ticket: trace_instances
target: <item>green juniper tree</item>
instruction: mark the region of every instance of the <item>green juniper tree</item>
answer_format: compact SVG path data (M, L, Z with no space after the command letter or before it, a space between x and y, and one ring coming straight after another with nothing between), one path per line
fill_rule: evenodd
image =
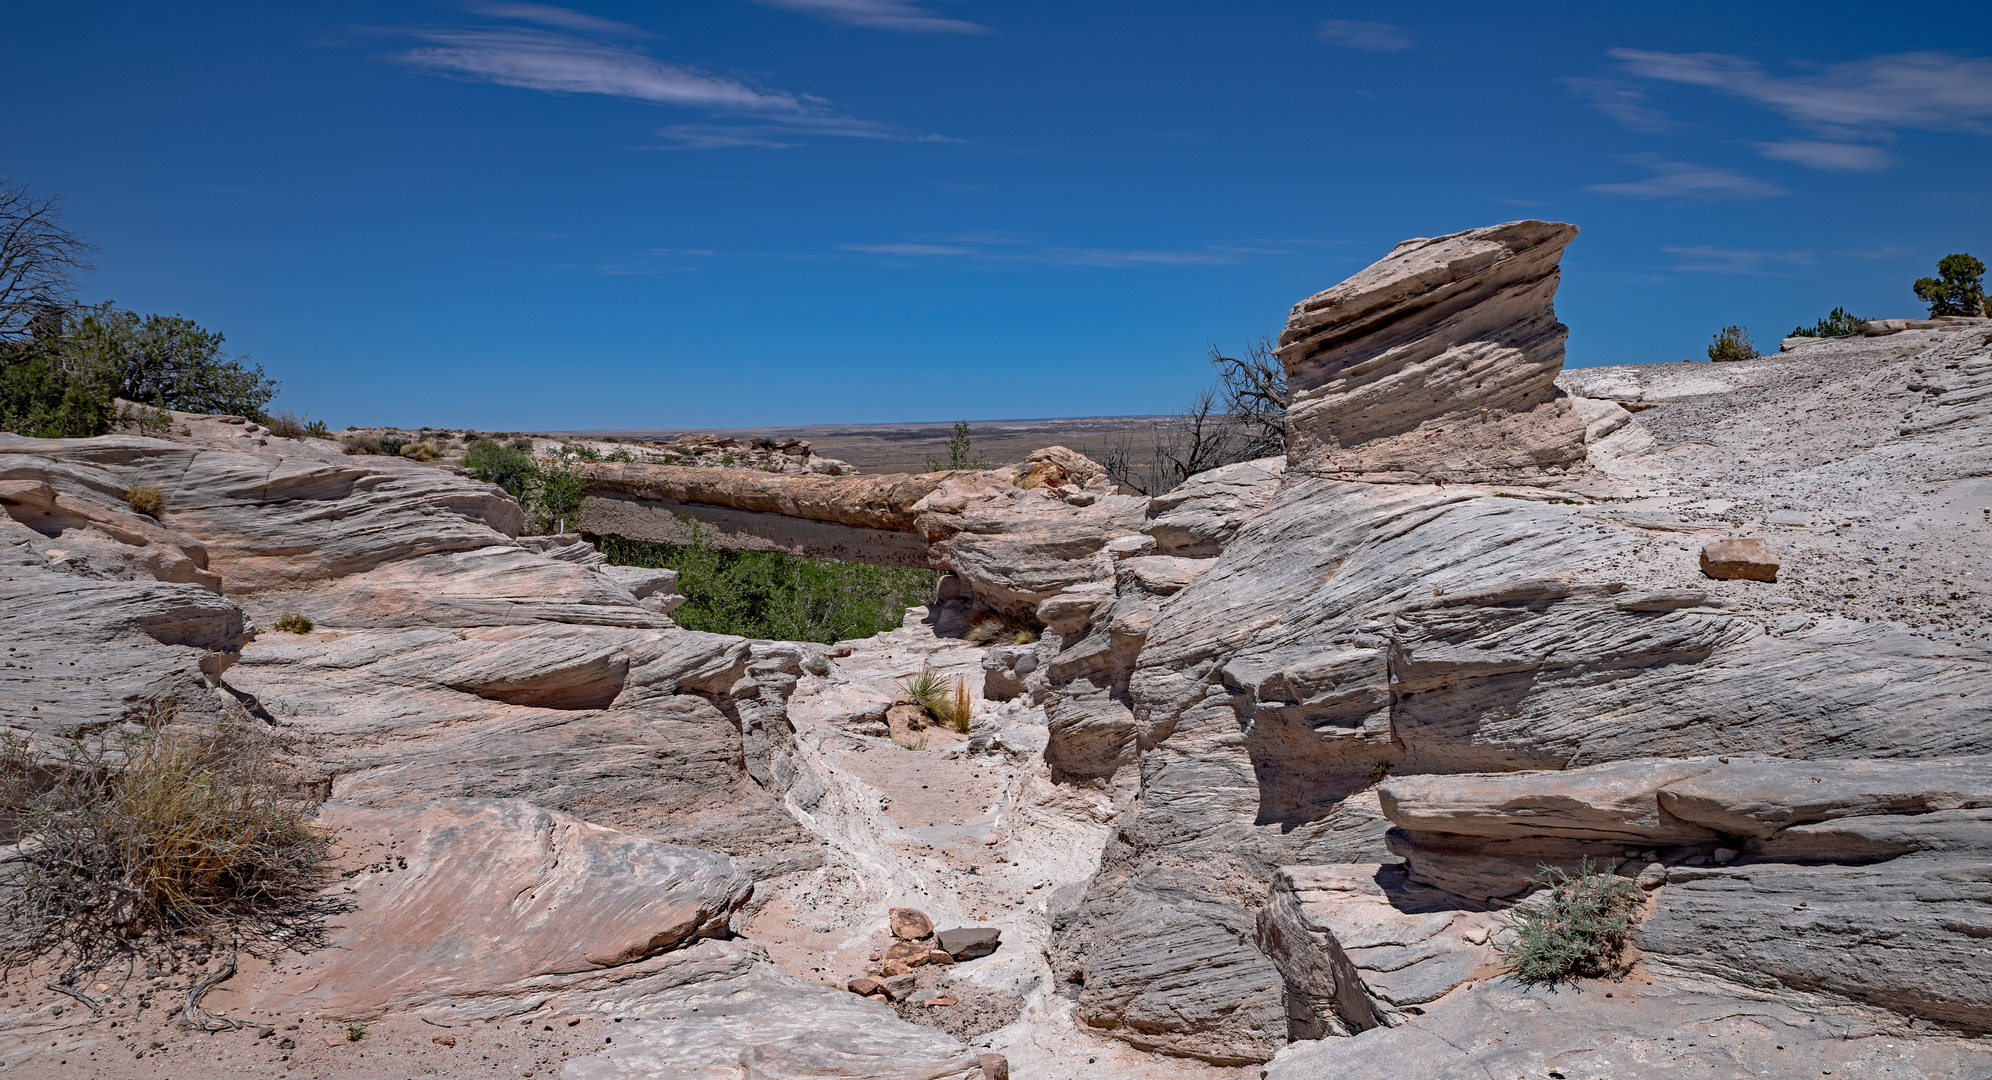
M1944 316L1979 316L1987 313L1986 299L1982 284L1985 264L1969 254L1958 253L1944 256L1938 263L1939 278L1919 278L1912 286L1918 298L1929 306L1929 313L1932 318Z

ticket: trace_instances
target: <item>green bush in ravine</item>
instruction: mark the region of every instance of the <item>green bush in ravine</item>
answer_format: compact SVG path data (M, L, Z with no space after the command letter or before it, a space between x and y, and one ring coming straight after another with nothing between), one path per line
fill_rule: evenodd
M524 499L527 481L535 467L532 456L524 450L487 439L474 442L468 447L461 464L478 480L495 484L517 499Z
M674 569L680 573L679 591L686 599L671 617L687 629L765 639L826 643L870 636L900 626L907 608L930 603L938 577L936 571L796 557L774 552L741 552L716 547L712 528L689 518L680 518L680 531L690 542L679 546L607 537L598 544L613 564Z

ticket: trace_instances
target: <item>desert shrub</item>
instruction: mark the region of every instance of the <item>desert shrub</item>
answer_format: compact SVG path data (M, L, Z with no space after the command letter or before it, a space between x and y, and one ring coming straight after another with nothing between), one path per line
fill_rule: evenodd
M1248 344L1244 357L1229 357L1212 344L1207 355L1218 377L1214 385L1198 393L1178 415L1152 424L1145 440L1122 434L1108 443L1100 463L1112 480L1136 493L1154 496L1172 490L1193 475L1214 468L1282 453L1286 447L1285 415L1289 396L1285 371L1269 338Z
M1913 285L1914 294L1929 307L1930 317L1953 316L1978 316L1986 313L1986 299L1982 284L1985 264L1969 254L1958 253L1945 256L1938 263L1939 278L1919 278Z
M717 548L712 528L691 518L680 518L679 531L688 543L674 545L605 537L598 544L613 564L678 569L680 594L687 598L671 617L688 629L766 639L829 643L870 636L901 626L907 608L931 602L939 575L936 571L796 557L774 552L742 552Z
M1818 320L1812 328L1796 327L1788 337L1838 338L1856 336L1860 333L1861 325L1865 320L1850 313L1841 307L1836 307L1826 316Z
M313 624L309 619L301 614L292 613L283 615L275 621L274 628L278 631L295 634L304 634L312 632Z
M1709 359L1715 362L1725 362L1755 359L1760 355L1754 346L1746 330L1739 326L1727 326L1717 333L1707 351Z
M317 420L307 422L305 426L304 434L309 437L327 439L331 437L331 430L325 422Z
M376 436L361 434L348 434L343 439L344 452L349 455L379 455L383 453L382 440Z
M534 468L533 458L526 451L487 439L470 443L461 463L478 480L495 484L517 499L524 500L528 480Z
M1625 971L1624 950L1632 933L1634 913L1646 895L1636 882L1599 870L1586 858L1575 874L1545 864L1530 881L1552 891L1548 902L1539 906L1524 906L1510 912L1503 937L1495 942L1516 978L1524 983L1550 985L1576 977L1619 976Z
M0 904L6 966L53 962L70 977L193 937L259 952L259 946L304 948L316 938L326 909L319 897L328 840L313 824L317 806L296 790L284 761L289 748L277 736L252 724L224 724L71 735L54 754L13 735L0 738L0 810L19 845Z
M802 670L809 674L819 676L828 676L832 670L832 665L829 659L821 654L812 653L801 662Z
M399 455L408 459L425 462L433 461L442 456L441 447L430 438L403 444L399 450Z
M387 456L400 456L402 449L414 440L407 438L404 433L396 432L382 435L376 439L380 454Z
M576 519L586 488L586 479L575 464L570 463L563 455L550 459L534 459L525 483L525 496L521 501L527 513L528 529L535 533L562 533Z
M270 414L263 423L272 435L285 438L296 438L304 436L308 430L306 418L286 410ZM324 425L319 424L321 431Z
M101 373L86 372L74 374L66 371L48 356L16 351L0 358L0 430L38 438L82 438L106 434L110 426L114 388Z
M160 488L147 486L134 486L126 490L122 495L122 499L136 511L157 518L164 508L163 492Z

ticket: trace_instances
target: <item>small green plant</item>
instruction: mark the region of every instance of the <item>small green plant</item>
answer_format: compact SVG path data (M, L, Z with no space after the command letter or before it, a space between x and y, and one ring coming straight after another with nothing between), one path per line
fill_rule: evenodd
M304 434L310 437L325 439L331 437L331 431L328 425L323 421L315 420L305 424Z
M1820 318L1812 328L1796 327L1788 336L1797 337L1838 338L1857 336L1861 331L1861 325L1865 320L1852 314L1842 307L1836 307L1827 316Z
M279 631L294 634L306 634L311 632L313 628L312 622L306 617L300 614L293 613L284 615L277 619L274 624L274 628Z
M633 463L637 460L633 452L626 447L618 447L601 459L608 462L627 463Z
M1369 783L1373 786L1380 783L1390 774L1392 767L1391 763L1387 761L1379 761L1372 764L1369 773Z
M156 518L163 512L164 506L163 492L158 487L142 486L134 486L126 490L121 498L137 512Z
M350 1042L357 1042L362 1040L366 1034L366 1030L364 1026L356 1024L348 1026L345 1033L345 1039Z
M812 653L801 662L801 668L806 673L820 677L829 675L833 669L830 660L821 654Z
M1958 253L1945 256L1938 263L1939 278L1919 278L1913 285L1914 294L1928 306L1931 318L1946 316L1979 316L1987 313L1986 299L1982 284L1985 264L1969 254Z
M1550 986L1579 977L1622 977L1627 968L1623 953L1633 929L1633 914L1643 901L1645 893L1634 881L1602 871L1586 857L1575 874L1544 864L1530 882L1552 891L1546 904L1519 907L1509 913L1503 937L1495 944L1519 982Z
M1715 337L1707 352L1709 359L1715 362L1728 362L1755 359L1760 356L1745 329L1739 326L1729 326L1722 329Z
M578 466L560 456L552 459L535 459L525 482L525 496L521 501L527 513L529 527L535 534L564 533L577 516L586 488L586 480Z
M933 472L949 470L979 469L988 467L983 455L973 449L971 428L969 422L964 419L956 423L947 444L947 458L943 460L929 455L926 459L927 471Z
M923 751L927 748L929 741L929 736L922 735L917 741L909 742L900 742L896 739L894 740L895 744L906 750L913 751Z
M566 456L573 456L583 461L594 462L602 460L598 452L592 447L585 444L568 443L561 446L561 455Z

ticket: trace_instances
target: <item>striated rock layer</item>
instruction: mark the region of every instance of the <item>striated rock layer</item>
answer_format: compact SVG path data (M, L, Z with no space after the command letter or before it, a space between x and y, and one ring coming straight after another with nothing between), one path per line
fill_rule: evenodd
M1314 475L1372 482L1465 482L1511 480L1567 468L1584 460L1583 424L1553 382L1562 366L1567 331L1552 310L1562 250L1578 233L1571 224L1521 221L1429 239L1407 240L1365 271L1294 306L1278 344L1292 396L1288 414L1291 464Z

